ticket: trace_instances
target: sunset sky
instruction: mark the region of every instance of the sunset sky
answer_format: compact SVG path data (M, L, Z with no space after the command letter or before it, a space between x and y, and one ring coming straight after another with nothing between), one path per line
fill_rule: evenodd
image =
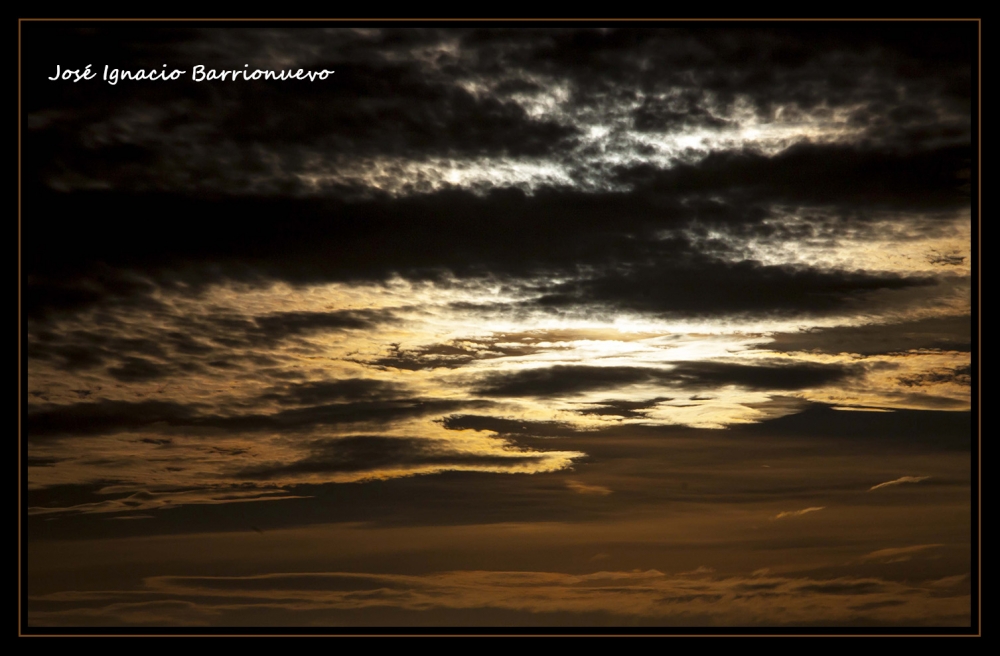
M978 583L977 437L973 235L978 235L977 182L978 22L571 24L355 24L21 23L21 301L23 346L22 493L27 627L313 627L463 627L665 628L971 627ZM218 70L334 70L326 80L191 80L194 66ZM186 71L174 81L102 80L103 68ZM95 80L51 80L56 71L91 64Z

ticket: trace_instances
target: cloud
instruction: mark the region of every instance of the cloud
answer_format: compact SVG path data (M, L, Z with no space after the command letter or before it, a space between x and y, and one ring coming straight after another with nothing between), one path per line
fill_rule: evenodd
M701 313L810 313L846 309L866 291L929 286L934 280L875 271L823 269L719 258L749 231L773 243L810 237L834 242L888 212L893 236L944 227L969 208L973 33L968 25L933 24L863 30L826 24L806 37L799 26L761 26L746 30L544 29L527 34L507 29L377 30L362 34L353 29L115 30L34 25L24 35L25 60L33 67L26 88L24 265L27 285L24 308L34 322L99 306L164 309L159 291L195 293L215 283L293 284L491 276L550 281L539 293L541 307ZM335 67L330 83L304 85L261 81L208 86L188 81L155 85L121 84L91 94L79 86L29 82L76 52L97 52L125 68L177 65ZM292 312L235 328L260 344L324 330L364 328L364 315L309 316ZM470 355L455 345L403 351L375 365L411 370L462 364ZM48 349L68 367L92 366L103 354ZM149 226L167 226L152 238L134 228L137 215ZM116 366L122 377L152 375L126 363ZM178 333L176 349L205 348ZM677 238L680 230L699 234L698 247Z
M119 366L110 368L113 375L121 380L139 380L159 377L170 372L170 368L149 358L164 360L170 357L162 341L141 337L124 336L112 330L96 331L74 328L57 332L45 329L32 331L28 348L29 358L50 362L64 371L75 371L93 368L111 360L119 360Z
M610 268L598 274L548 286L538 298L526 301L525 305L562 310L583 309L589 312L639 312L664 317L731 315L750 315L801 316L811 314L827 314L843 310L869 293L879 290L899 290L933 286L938 283L932 278L838 270L826 270L792 265L767 265L750 260L734 263L689 252L689 257L664 259L654 264L641 263L619 269Z
M957 266L963 264L967 258L957 253L943 254L935 253L927 257L929 262L934 265L945 266Z
M958 574L960 575L949 576L930 582L927 584L933 587L947 588L959 585L970 577L966 574Z
M905 547L881 549L862 556L861 560L865 561L870 560L879 560L887 558L894 558L900 556L907 556L911 554L937 548L944 545L938 544L923 544Z
M537 421L481 415L456 414L446 416L439 421L445 429L459 431L463 430L490 431L505 436L516 436L527 435L535 437L564 437L577 435L582 431L570 423L553 421Z
M380 380L361 378L337 379L336 380L286 384L274 387L259 397L263 400L275 401L282 405L303 405L310 406L334 402L385 400L405 397L405 388L398 383Z
M726 131L731 139L742 139L741 128L759 128L757 139L768 139L768 128L800 138L860 142L892 152L969 143L974 33L967 24L856 26L756 26L752 29L635 28L510 30L492 27L432 29L377 29L363 35L350 28L202 30L71 28L33 25L24 34L29 135L27 173L63 190L102 186L120 189L172 188L203 192L226 192L310 190L319 171L330 171L336 182L375 185L378 178L404 179L403 190L452 180L443 174L405 175L408 165L421 165L430 154L457 168L478 158L518 162L535 160L569 180L587 179L625 154L659 155L670 137ZM302 84L259 81L208 86L184 80L160 85L120 84L92 97L73 85L31 84L78 52L91 52L124 68L157 67L167 60L182 68L200 63L213 68L282 67L333 68L338 72L325 83ZM346 175L359 160L372 162L367 175ZM490 184L490 175L481 175L471 183ZM590 127L609 127L595 137Z
M114 621L135 625L163 622L189 623L196 619L225 625L263 603L272 610L272 621L283 625L304 617L322 624L325 617L353 618L352 613L374 608L407 612L396 617L405 624L419 620L415 612L433 621L441 611L452 610L452 618L464 624L492 617L490 623L517 618L518 624L535 615L541 622L559 612L603 626L642 621L662 626L771 626L804 625L846 626L863 620L882 625L961 625L968 622L969 598L961 593L947 594L947 588L869 578L812 579L770 575L721 577L706 569L699 576L671 575L654 570L596 572L576 575L541 571L456 571L416 576L351 572L281 573L240 576L160 576L147 578L143 589L130 591L69 591L32 596L31 623L38 625L75 625ZM508 614L453 614L474 609L494 609ZM152 604L166 611L165 616L147 614Z
M661 370L651 368L626 366L598 367L579 365L555 365L557 366L528 369L512 372L496 372L484 375L479 386L474 389L476 393L487 396L542 397L579 393L596 389L618 388L622 386L654 381Z
M641 401L610 400L600 403L593 403L587 408L577 410L576 412L586 415L613 416L630 419L643 418L647 416L647 412L659 403L674 400L670 397L656 397L652 399Z
M743 427L748 434L791 437L809 435L815 438L842 440L863 440L867 446L877 449L899 449L903 444L908 449L925 449L949 451L969 451L972 431L972 414L965 411L948 411L896 409L891 412L841 412L823 404L810 404L801 411Z
M283 490L242 490L236 488L208 490L184 490L160 492L140 490L119 498L64 507L28 507L29 516L60 514L95 514L157 510L178 508L183 505L218 505L222 504L299 499L307 497L292 495ZM137 519L151 517L146 515L119 516L111 519Z
M319 427L355 424L388 424L402 419L447 413L468 408L485 407L488 403L474 401L396 397L390 398L327 403L290 408L271 413L204 414L200 404L159 401L130 402L105 400L68 404L48 404L35 407L28 413L27 428L29 439L33 441L74 436L97 436L150 428L169 429L186 428L233 435L267 432L307 432ZM311 391L314 396L323 396L314 386ZM293 389L308 396L311 390Z
M889 486L897 485L905 483L917 483L932 477L930 476L904 476L897 479L881 483L871 487L869 490L870 491Z
M368 435L357 435L333 439L315 440L308 444L309 455L296 461L255 465L238 471L235 477L250 480L327 480L338 475L349 475L350 480L363 480L367 478L385 478L449 470L515 472L554 471L568 466L579 453L517 450L504 447L488 449L482 443L479 450L441 439Z
M644 165L620 172L623 179L654 191L668 191L678 194L720 194L735 204L760 202L796 206L833 206L844 208L915 210L922 212L930 210L959 209L969 206L970 200L959 173L970 166L971 150L963 145L909 153L864 149L853 146L800 143L792 146L773 156L751 151L714 152L696 163L679 165L663 170Z
M540 283L535 298L520 301L530 307L555 308L596 306L664 314L690 312L706 314L761 313L807 314L849 308L852 300L872 291L920 288L937 284L934 278L886 272L811 268L807 266L732 260L734 246L746 241L741 226L781 225L767 203L759 207L711 200L683 202L672 193L634 191L600 192L549 187L528 195L515 189L481 194L457 190L354 201L274 196L201 198L173 194L77 193L64 196L44 193L31 206L31 213L46 217L46 234L57 232L65 237L58 244L44 238L37 220L26 221L25 266L30 302L25 309L34 320L96 306L159 304L154 295L159 288L187 293L229 281L262 285L278 281L294 285L387 280L397 275L413 280L494 277L522 286ZM232 326L247 338L265 342L324 328L352 329L376 319L356 310L325 317L290 314ZM142 213L151 224L171 224L173 229L154 240L141 239L128 230L132 217ZM678 234L693 225L731 235L732 246L723 239L691 241ZM855 223L832 218L827 239L852 233ZM793 232L766 236L768 241L797 241L804 236ZM474 225L504 225L504 240ZM271 228L274 216L292 217L278 235ZM68 219L80 212L97 218L83 226ZM233 231L224 216L241 216L240 231ZM200 235L194 243L185 235Z
M177 425L195 421L197 405L163 401L145 401L134 403L120 401L102 400L101 401L63 405L50 404L31 409L27 419L27 432L29 440L34 440L73 435L98 435L133 430L156 424Z
M929 386L944 383L950 383L967 386L971 386L971 365L964 365L962 366L943 370L924 372L898 378L899 382L908 387L914 387Z
M749 365L708 361L673 363L671 368L620 366L561 365L486 374L474 391L485 396L501 396L520 397L533 396L548 397L641 384L666 385L688 390L701 390L733 385L754 389L788 390L822 386L838 382L860 372L850 365L833 365L810 363Z
M382 369L388 368L414 371L441 368L458 368L478 361L509 357L522 357L561 349L554 345L540 346L538 342L547 342L546 333L554 331L535 331L522 333L497 333L485 338L471 338L409 348L401 348L399 344L391 344L389 356L367 360L357 360L362 364Z
M797 517L824 509L826 507L811 507L800 510L794 511L784 511L779 513L772 518L775 520L790 517Z
M110 367L106 370L116 379L123 382L131 382L153 380L167 377L174 369L168 365L163 365L143 358L131 357L125 357L119 367Z
M571 490L580 494L606 496L612 494L613 490L605 486L587 484L574 480L568 480L566 486Z
M222 329L238 338L242 332L246 341L254 345L270 345L290 337L301 336L319 332L349 329L364 329L371 328L378 323L392 321L393 317L390 311L352 310L339 310L328 312L278 312L252 318L248 320L219 318L214 320Z
M188 71L197 63L212 68L241 68L251 60L258 67L283 69L291 59L306 67L337 70L328 82L300 86L294 83L261 81L224 85L212 91L186 77L159 88L122 82L105 95L103 103L85 102L83 94L50 93L44 109L32 106L33 151L57 151L58 159L42 169L49 179L65 188L81 181L124 188L171 185L232 190L248 188L255 177L259 187L277 177L288 187L304 171L308 152L326 152L354 158L418 158L430 153L448 157L498 156L527 157L573 146L578 127L548 117L534 116L510 98L477 93L456 82L458 58L443 51L452 37L443 31L414 39L401 33L377 39L360 38L351 30L289 32L251 29L234 39L230 34L191 33L166 37L167 31L133 29L122 33L97 28L92 32L74 29L31 30L25 41L34 44L33 36L60 44L43 50L27 45L28 56L40 73L77 52L102 52L120 68L159 67L164 60ZM409 50L438 47L440 68ZM156 54L150 59L149 40L157 41ZM311 51L300 48L307 41Z
M911 321L825 328L815 328L795 333L780 333L773 335L774 341L766 345L768 349L778 351L816 351L826 353L855 353L865 355L901 352L917 349L934 349L970 352L972 331L970 314L956 316L934 317Z
M180 372L186 373L206 367L233 368L255 357L259 359L261 350L278 348L311 337L362 330L395 323L396 318L392 309L337 310L324 312L273 312L255 316L202 307L199 312L187 314L172 308L145 315L139 324L120 306L103 308L105 314L100 318L105 330L65 328L63 323L42 323L47 327L30 330L28 353L33 360L46 362L63 371L88 370L109 362L116 362L106 370L115 379L122 382L139 382L165 378ZM138 327L143 337L132 336Z

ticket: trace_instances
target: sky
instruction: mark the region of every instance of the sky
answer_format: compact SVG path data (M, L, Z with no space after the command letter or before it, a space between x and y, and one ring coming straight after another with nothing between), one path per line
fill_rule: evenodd
M977 433L972 401L979 368L973 354L977 160L978 22L440 24L66 23L21 22L22 520L26 628L384 630L399 627L662 631L972 628L977 621ZM326 79L265 79L264 72L301 69ZM170 80L131 79L153 71L182 71Z

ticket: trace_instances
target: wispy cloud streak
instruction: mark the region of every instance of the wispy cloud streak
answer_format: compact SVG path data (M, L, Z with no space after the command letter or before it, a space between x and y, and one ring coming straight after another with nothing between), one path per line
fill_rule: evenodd
M823 509L826 507L811 507L800 510L780 512L772 518L773 520L782 519L788 517L795 517L818 511Z
M897 479L881 483L871 487L868 491L871 491L882 488L907 483L917 483L932 478L929 476L904 476Z

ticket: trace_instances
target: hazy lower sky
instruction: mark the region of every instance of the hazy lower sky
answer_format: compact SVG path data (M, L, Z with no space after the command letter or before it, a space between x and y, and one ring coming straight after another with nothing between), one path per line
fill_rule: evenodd
M54 23L24 22L22 34L22 308L26 349L25 504L27 627L604 627L713 629L717 627L971 627L974 583L973 459L972 254L978 40L976 22L506 25ZM334 71L323 80L243 79L243 71ZM103 79L104 66L121 71L184 71L173 80ZM239 72L239 79L192 80L194 67ZM90 65L95 79L48 79Z

